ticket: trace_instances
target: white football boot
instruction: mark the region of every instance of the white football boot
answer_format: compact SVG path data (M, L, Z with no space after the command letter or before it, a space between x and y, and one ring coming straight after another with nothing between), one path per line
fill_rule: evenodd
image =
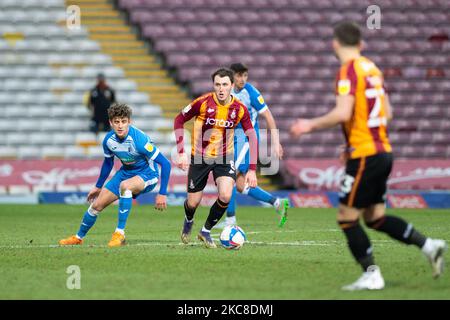
M380 290L384 288L385 284L384 280L381 274L379 266L374 265L370 265L367 269L357 281L349 285L342 287L342 290L348 291L369 290Z
M444 270L444 254L448 247L445 241L443 240L427 238L426 242L422 248L422 251L428 259L432 267L432 273L434 278L438 278L442 274Z

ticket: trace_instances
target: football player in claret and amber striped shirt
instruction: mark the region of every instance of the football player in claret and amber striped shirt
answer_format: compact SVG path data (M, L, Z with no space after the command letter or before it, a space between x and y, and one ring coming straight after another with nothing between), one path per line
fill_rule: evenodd
M420 248L431 263L434 277L438 277L443 272L443 254L447 247L445 241L425 237L401 218L385 215L385 208L387 181L393 165L392 149L387 134L387 122L393 117L388 98L383 85L383 75L374 63L360 54L361 48L361 31L355 23L344 22L337 25L334 30L333 48L341 64L336 83L336 106L326 115L312 119L298 119L291 128L292 135L297 137L316 130L330 128L341 123L347 144L347 151L345 175L342 180L339 198L340 202L337 220L347 239L350 250L358 263L362 266L363 274L357 281L342 288L346 290L384 289L384 281L379 268L374 261L370 240L359 223L359 218L362 214L366 225L370 228L386 233L391 237L406 244L412 244Z
M218 198L211 208L207 221L198 235L198 239L204 242L206 247L211 248L217 247L210 236L210 230L221 218L227 209L232 193L236 178L236 169L234 163L234 129L240 122L249 140L250 156L250 166L245 178L245 182L250 187L256 187L257 138L247 109L243 103L231 95L234 79L233 71L222 67L212 74L214 92L203 95L184 108L180 114L175 118L174 125L178 153L177 166L185 171L189 167L187 185L187 199L184 205L186 215L181 236L183 243L189 243L193 222L194 214L202 198L203 190L206 186L209 174L212 170L218 193ZM191 160L189 165L188 157L184 151L184 123L188 121L195 117L192 141Z

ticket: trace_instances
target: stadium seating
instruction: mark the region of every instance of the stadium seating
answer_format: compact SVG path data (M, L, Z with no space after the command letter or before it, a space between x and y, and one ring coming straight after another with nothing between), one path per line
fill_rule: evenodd
M119 6L129 14L130 21L140 27L142 35L152 43L154 49L164 55L168 67L176 68L179 81L189 82L194 96L211 89L209 75L214 68L234 62L241 61L249 65L251 82L261 90L276 117L279 127L286 131L293 118L316 116L324 113L334 105L333 80L339 66L331 51L332 24L343 19L351 19L365 25L366 9L372 1L288 0L279 1L247 0L208 1L204 0L118 0ZM382 11L382 26L380 30L365 30L366 55L373 59L383 70L396 117L390 129L391 137L397 157L450 157L445 147L450 139L448 126L450 91L450 13L450 2L444 0L416 1L376 1ZM336 147L341 141L338 134L328 137L304 138L300 147L283 131L281 135L287 157L335 157ZM426 152L417 152L406 144L430 144ZM415 132L413 136L403 136L403 132ZM442 129L436 137L432 135L437 128Z
M116 90L117 99L133 106L136 121L146 124L146 128L150 135L154 132L158 134L158 142L163 145L171 142L167 134L160 134L155 126L147 125L155 120L159 127L167 125L162 116L161 107L150 102L149 94L138 91L137 83L127 78L123 69L113 64L113 59L107 54L101 52L99 43L89 38L89 31L83 24L79 30L70 30L66 28L66 4L64 0L27 0L19 1L1 0L0 5L0 113L3 120L0 132L7 137L0 140L0 158L38 159L43 158L91 158L98 157L98 149L87 149L92 145L100 142L89 133L90 113L85 104L86 92L95 85L97 73L103 72L111 86Z

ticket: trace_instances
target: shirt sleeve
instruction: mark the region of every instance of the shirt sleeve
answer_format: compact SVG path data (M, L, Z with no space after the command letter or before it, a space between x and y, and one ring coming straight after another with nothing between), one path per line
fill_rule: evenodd
M102 144L103 146L104 156L105 158L109 158L114 157L114 153L111 151L107 145L107 140L108 140L110 136L108 134L104 139Z
M177 116L174 121L174 130L178 154L184 153L184 123L188 121L199 114L201 107L207 96L205 95L198 98L191 103L185 107L183 109Z
M356 90L357 86L357 77L356 72L354 66L354 62L350 62L347 66L342 66L337 76L336 83L336 95L338 96L355 95Z
M267 104L266 104L264 99L259 90L254 87L253 85L247 83L246 88L249 93L251 105L258 113L261 113L267 110L268 108Z
M136 145L138 152L144 155L154 161L160 152L159 149L155 146L149 137L141 133L140 134Z

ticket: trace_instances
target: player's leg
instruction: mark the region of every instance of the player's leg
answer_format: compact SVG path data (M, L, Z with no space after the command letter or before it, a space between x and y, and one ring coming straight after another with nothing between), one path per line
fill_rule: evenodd
M188 173L187 194L187 198L184 204L185 216L181 233L181 239L183 243L188 244L190 240L190 236L194 222L194 215L197 208L200 204L205 186L206 186L209 174L212 169L212 166L205 164L195 164L191 163L189 167Z
M237 177L236 184L233 188L231 198L227 209L225 221L221 224L216 226L222 228L227 225L232 225L236 224L236 195L237 191L236 186L237 188L238 181L242 180L242 185L245 179L240 172L237 172ZM234 142L234 169L238 169L239 166L246 152L242 150L245 144L247 139L243 133L239 130L235 131ZM248 149L248 143L247 146Z
M287 211L289 207L289 201L286 199L281 199L274 196L260 187L251 188L245 185L244 183L240 184L236 183L237 191L243 194L248 195L257 200L263 202L270 204L275 208L277 215L278 213L281 217L279 222L279 226L282 227L285 223L287 219ZM239 172L245 177L245 175L249 169L250 158L249 149L249 145L247 141L243 146L241 151L237 158L236 162L236 166Z
M371 177L373 170L366 158L360 158L347 161L344 178L342 179L339 197L339 211L337 217L337 221L347 240L348 246L355 260L359 263L363 270L363 275L355 282L342 288L345 290L363 290L367 289L371 290L384 288L384 281L379 268L375 263L372 251L371 243L366 233L360 224L359 219L365 208L369 207L372 203L371 188Z
M103 188L98 196L90 206L84 214L80 227L76 235L69 237L70 238L60 240L59 244L64 245L72 245L81 244L83 239L95 223L97 219L98 214L105 208L112 203L118 199L117 195L105 188Z
M118 214L118 223L116 228L108 245L111 247L115 247L120 246L125 244L125 229L127 220L131 211L133 195L137 195L143 191L145 187L145 183L142 177L137 175L127 179L120 182L119 187L120 192Z
M233 187L235 182L234 179L236 178L220 174L215 180L217 186L218 192L218 197L211 209L204 226L198 236L199 240L204 241L206 248L216 248L216 246L210 235L211 230L224 215L230 201ZM218 175L217 171L214 171L215 175Z
M418 247L428 259L432 266L433 277L437 278L442 274L444 267L444 260L443 256L447 248L447 246L444 240L427 238L414 228L411 223L408 223L401 218L390 215L385 215L385 205L381 203L370 206L364 213L364 218L367 226L377 231L384 232L394 239L409 245L411 244Z
M363 270L362 276L355 282L342 288L344 290L352 291L357 290L369 290L384 289L384 280L381 274L379 267L375 264L372 249L371 243L366 233L359 222L359 217L363 210L346 206L346 205L340 203L337 219L339 225L347 239L348 246L355 260L359 263Z
M222 226L222 227L230 225L235 225L236 223L236 218L235 214L236 210L236 194L238 189L241 190L244 188L245 184L245 176L239 172L238 172L235 186L233 188L231 197L228 208L227 209L226 215L227 215L224 222L224 226Z

